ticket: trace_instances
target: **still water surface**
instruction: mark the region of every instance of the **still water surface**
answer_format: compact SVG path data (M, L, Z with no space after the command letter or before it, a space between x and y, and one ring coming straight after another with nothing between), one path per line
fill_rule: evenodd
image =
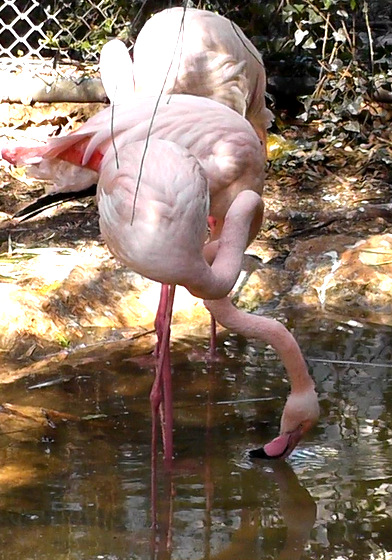
M204 359L180 350L174 353L173 373L175 396L175 459L173 473L167 474L159 463L158 482L157 529L151 528L150 415L148 396L153 371L147 360L131 360L129 351L74 368L62 366L48 380L57 383L44 385L32 377L2 388L2 402L46 407L75 415L84 420L60 423L51 434L0 438L0 557L12 560L163 559L169 560L338 559L378 560L392 558L392 359L391 327L353 325L327 320L295 320L289 325L297 337L306 356L319 393L322 413L320 422L287 462L249 461L246 452L277 435L288 386L283 370L272 351L254 342L227 335L219 337L220 361L208 366Z

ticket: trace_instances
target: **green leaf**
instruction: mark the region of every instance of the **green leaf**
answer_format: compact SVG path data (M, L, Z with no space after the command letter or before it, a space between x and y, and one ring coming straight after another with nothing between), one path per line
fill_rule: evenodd
M323 22L323 18L311 7L310 6L307 10L308 16L308 22L311 24L315 24Z

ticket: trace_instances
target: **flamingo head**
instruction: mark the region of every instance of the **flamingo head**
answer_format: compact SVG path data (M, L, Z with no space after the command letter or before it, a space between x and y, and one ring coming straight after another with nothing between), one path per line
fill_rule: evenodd
M287 458L307 432L315 425L319 417L319 406L316 392L313 383L309 387L295 393L291 393L286 402L281 420L280 435L261 448L252 450L249 453L251 458L278 459L282 459Z

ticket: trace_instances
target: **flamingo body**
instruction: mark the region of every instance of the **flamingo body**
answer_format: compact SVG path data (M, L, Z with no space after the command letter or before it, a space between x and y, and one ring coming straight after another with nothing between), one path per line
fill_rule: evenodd
M179 94L162 98L158 106L156 98L135 96L127 103L105 109L91 118L76 131L65 136L50 139L44 147L2 149L2 157L15 165L31 164L30 175L55 181L54 191L65 190L68 181L72 184L74 191L78 190L78 176L80 173L80 189L97 182L103 157L111 146L119 146L124 142L146 141L147 137L164 139L187 149L199 162L207 179L210 198L210 213L217 221L216 231L218 236L228 209L240 191L250 189L261 195L263 190L265 157L257 136L251 125L233 110L211 99ZM252 227L251 238L256 235L260 227L261 217L260 212Z
M145 142L141 141L132 143L122 142L118 147L122 165L117 169L112 147L106 152L100 171L97 194L101 232L112 253L133 270L147 277L165 284L184 284L201 266L202 252L207 233L206 227L209 207L207 180L199 163L187 150L169 141L152 138L145 157L136 199L135 194Z
M208 97L230 107L250 121L261 139L265 142L266 131L272 119L272 115L265 105L266 76L262 59L258 51L237 25L228 19L213 12L191 8L177 7L161 11L147 21L137 37L134 47L134 62L133 71L136 92L150 95L182 93Z
M130 142L124 136L117 145L119 167L112 146L107 151L101 165L97 193L101 232L112 253L133 270L163 284L181 284L197 297L221 298L225 296L232 288L240 273L243 254L248 244L250 225L260 205L260 196L253 191L245 190L238 195L227 211L219 242L214 242L216 252L213 263L209 264L204 255L204 248L207 237L207 220L209 208L208 182L201 165L189 151L169 141L151 137L146 154L144 141ZM143 160L143 169L139 183L139 171Z

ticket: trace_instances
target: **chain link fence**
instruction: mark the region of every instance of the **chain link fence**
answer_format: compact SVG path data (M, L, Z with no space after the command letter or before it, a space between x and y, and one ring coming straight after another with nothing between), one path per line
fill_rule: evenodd
M109 37L119 36L131 44L144 2L135 0L0 0L0 101L41 101L57 99L58 95L53 92L62 80L71 80L75 86L84 82L84 78L95 71L100 49ZM76 94L71 92L71 100L90 101L91 94ZM93 93L91 98L99 97L99 94ZM51 88L51 95L45 96Z
M107 36L127 35L132 34L132 27L131 22L137 14L138 3L107 0L79 0L74 1L48 0L44 2L37 0L0 0L0 58L6 57L19 62L24 58L33 58L43 60L55 57L63 59L82 59L87 62L96 62L98 52Z

